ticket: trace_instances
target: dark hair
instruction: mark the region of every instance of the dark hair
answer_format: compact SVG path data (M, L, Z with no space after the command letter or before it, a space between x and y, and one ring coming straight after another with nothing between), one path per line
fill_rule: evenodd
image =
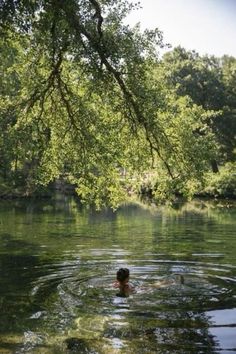
M123 281L129 277L129 269L125 268L120 268L117 272L117 280L119 281Z

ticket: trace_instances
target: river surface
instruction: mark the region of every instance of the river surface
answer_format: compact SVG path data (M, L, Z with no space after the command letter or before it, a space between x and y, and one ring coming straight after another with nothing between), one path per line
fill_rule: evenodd
M236 204L227 202L212 203L196 201L191 203L175 205L174 208L149 206L134 202L121 207L115 212L108 210L98 212L81 208L74 199L58 197L53 200L0 202L0 353L32 353L49 354L82 353L131 354L154 353L186 354L197 353L236 353ZM119 267L129 267L130 279L136 291L127 298L117 297L117 291L112 285Z

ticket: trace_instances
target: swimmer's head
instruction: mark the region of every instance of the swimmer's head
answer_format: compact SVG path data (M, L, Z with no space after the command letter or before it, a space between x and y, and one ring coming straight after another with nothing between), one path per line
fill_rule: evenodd
M127 281L125 280L129 280L129 269L125 268L120 268L117 272L117 281L122 282Z

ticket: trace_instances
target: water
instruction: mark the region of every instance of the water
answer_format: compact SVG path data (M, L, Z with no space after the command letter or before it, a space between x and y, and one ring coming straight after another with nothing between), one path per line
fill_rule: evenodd
M108 210L97 212L80 208L73 199L59 198L53 201L8 202L3 200L0 205L0 353L38 353L42 354L87 353L141 353L182 353L236 353L236 240L235 235L236 217L236 204L197 202L177 206L173 209L165 207L157 208L136 203L124 206L114 213ZM127 298L118 298L112 285L118 267L129 267L131 274L131 280L137 291Z

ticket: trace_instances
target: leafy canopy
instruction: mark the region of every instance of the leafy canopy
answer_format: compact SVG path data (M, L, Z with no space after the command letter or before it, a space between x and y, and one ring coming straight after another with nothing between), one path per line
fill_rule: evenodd
M98 208L107 203L115 207L124 199L127 188L138 182L143 172L152 169L164 169L167 179L186 187L189 181L200 181L209 161L215 153L213 135L206 121L212 113L197 105L189 98L179 98L175 91L160 81L157 72L158 55L157 49L163 46L162 33L158 30L141 32L138 26L132 28L123 23L124 16L136 6L122 0L38 0L2 0L0 7L1 31L0 47L3 52L3 59L0 66L4 79L1 85L0 122L3 131L0 144L6 146L1 157L1 164L7 163L4 174L13 178L20 173L26 180L28 190L40 184L47 184L61 176L77 185L77 192L84 201L94 202ZM205 131L200 135L195 131Z

